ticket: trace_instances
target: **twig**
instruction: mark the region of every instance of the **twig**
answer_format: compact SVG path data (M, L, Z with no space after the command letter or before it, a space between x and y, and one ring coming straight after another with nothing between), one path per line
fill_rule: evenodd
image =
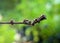
M25 20L22 22L15 22L12 20L9 22L0 22L0 24L12 24L10 25L17 24L21 24L32 25L33 26L37 23L41 23L39 22L45 19L46 19L45 15L42 15L42 16L32 21L26 20Z

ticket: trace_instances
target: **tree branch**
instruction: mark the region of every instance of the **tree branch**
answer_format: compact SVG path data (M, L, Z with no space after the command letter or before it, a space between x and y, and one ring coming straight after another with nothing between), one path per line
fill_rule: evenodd
M0 22L0 24L12 24L10 25L17 24L21 24L32 25L33 26L37 23L41 23L39 22L45 19L46 19L45 15L42 15L42 16L32 21L28 20L23 20L23 22L15 22L12 20L9 22Z

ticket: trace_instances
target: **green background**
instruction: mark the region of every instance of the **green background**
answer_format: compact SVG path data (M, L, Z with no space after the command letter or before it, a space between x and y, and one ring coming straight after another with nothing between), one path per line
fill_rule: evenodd
M34 36L34 41L37 41L38 39L37 35L38 37L38 31L37 30L38 28L41 29L40 33L42 36L44 40L44 42L42 43L45 43L49 36L53 35L57 35L55 34L60 33L60 0L0 0L0 23L2 21L6 21L15 20L16 22L21 21L23 21L25 19L32 20L41 16L41 15L45 15L47 19L43 21L40 22L42 23L37 24L34 26L30 27L30 29L26 30L26 35L30 35L29 34L31 30L32 29ZM18 25L19 24L15 25L11 25L7 24L9 25L4 24L0 24L0 43L12 43L14 40L14 36L16 33L15 29L16 30L17 29L21 29L21 27L25 26L20 24Z

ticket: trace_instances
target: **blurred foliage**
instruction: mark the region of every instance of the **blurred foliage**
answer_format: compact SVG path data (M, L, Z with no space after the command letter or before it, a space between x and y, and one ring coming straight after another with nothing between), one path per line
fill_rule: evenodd
M0 21L10 21L12 19L18 22L19 21L23 21L25 19L33 20L34 19L38 17L39 17L44 14L45 15L46 15L47 20L42 21L40 24L35 24L37 25L33 26L30 28L26 30L26 35L29 35L30 31L33 31L34 37L34 41L38 40L38 36L37 38L38 34L38 33L42 35L42 36L44 39L44 43L45 43L45 42L48 38L50 36L54 34L60 33L60 3L57 2L59 2L60 2L60 1L56 2L58 1L54 0L0 0L0 14L2 17ZM14 39L14 34L16 33L15 30L16 29L21 29L22 26L25 26L23 25L12 25L14 26L8 25L0 25L0 43L12 43ZM37 32L38 26L40 30L41 29L40 33L38 31Z

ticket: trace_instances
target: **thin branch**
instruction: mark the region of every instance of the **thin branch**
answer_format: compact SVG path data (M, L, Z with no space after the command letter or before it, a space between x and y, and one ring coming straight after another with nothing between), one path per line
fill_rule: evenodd
M12 20L9 22L0 22L0 24L12 24L10 25L17 24L21 24L32 25L33 26L37 23L41 23L39 22L45 19L46 19L45 15L42 15L42 16L32 21L28 20L23 20L23 22L15 22Z
M32 25L36 25L34 24L39 23L43 20L47 18L45 17L47 16L43 15L42 16L36 19L32 22Z

